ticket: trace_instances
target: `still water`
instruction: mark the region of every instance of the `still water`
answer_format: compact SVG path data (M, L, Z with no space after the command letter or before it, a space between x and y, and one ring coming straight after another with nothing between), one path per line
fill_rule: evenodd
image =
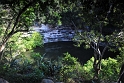
M93 55L93 50L91 49L84 49L84 47L83 46L79 47L74 46L75 43L76 45L76 43L69 41L67 42L55 42L43 44L45 45L41 48L39 47L37 47L35 51L38 52L40 52L41 55L45 54L45 57L44 55L45 60L56 60L60 57L64 57L64 53L68 53L67 52L72 55L72 56L77 58L79 62L80 61L82 63L86 63L86 61L90 59Z
M41 53L39 54L44 55L45 53L44 59L47 60L58 60L59 57L64 57L64 53L68 53L67 52L72 55L72 56L77 58L78 60L79 61L83 64L87 62L93 55L93 50L92 48L88 49L85 49L83 44L81 47L77 47L73 45L77 44L71 41L66 42L68 41L65 42L55 42L43 44L45 45L41 48L42 47L37 47L35 50L35 51ZM116 52L111 52L107 50L105 53L103 58L106 58L111 57L113 58L120 53Z

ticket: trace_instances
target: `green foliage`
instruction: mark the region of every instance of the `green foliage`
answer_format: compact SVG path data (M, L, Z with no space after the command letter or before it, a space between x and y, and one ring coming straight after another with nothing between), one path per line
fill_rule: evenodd
M120 64L120 67L124 62L124 47L121 47L120 50L120 54L117 58L117 59Z
M36 32L32 34L32 35L27 38L25 38L27 39L23 41L24 45L25 46L27 46L25 48L29 50L36 47L37 46L41 46L42 44L42 36L38 33Z
M4 78L9 79L7 80L11 83L17 82L18 83L27 83L28 82L29 83L40 82L43 77L42 71L37 68L28 69L30 68L22 70L24 72L25 70L26 73L22 73L24 74L20 73L21 71L20 70L16 71L15 70L14 68L11 68L7 70L10 70L4 74L6 74L6 77ZM22 67L21 69L23 69Z
M62 66L63 64L61 71L61 75L60 73L61 79L62 77L65 82L69 80L71 78L78 78L82 77L82 72L83 74L82 70L82 66L77 60L77 58L72 57L69 53L65 53L65 56L62 60Z
M77 64L77 58L72 57L69 53L65 53L64 55L66 56L63 58L63 64L68 65L72 65L72 66Z
M20 37L21 33L18 33L13 36L11 40L15 40L16 42L15 41L16 47L17 45L19 49L23 51L30 50L36 47L37 46L42 46L43 42L42 44L42 36L39 34L41 33L35 32L29 36L25 37L21 37L21 35ZM18 39L19 37L19 41ZM18 34L18 35L17 36L17 34Z
M102 60L102 64L101 65L102 69L101 70L100 77L102 80L111 81L117 81L119 72L119 64L121 63L117 63L119 62L115 59L109 58L105 60L105 59Z
M63 65L61 65L55 61L43 61L41 65L40 64L40 68L43 72L44 77L53 77L57 80L59 80L60 75L59 77L60 74L59 74L61 70L61 66Z
M63 0L65 1L57 0L53 0L55 1L49 0L32 0L6 0L12 3L5 4L1 4L0 6L0 28L5 28L7 30L5 34L4 33L6 40L7 35L13 35L14 31L28 30L28 26L30 26L36 17L40 17L40 18L44 17L42 22L51 23L55 23L55 25L57 20L58 24L64 23L64 22L68 24L72 21L76 24L76 26L82 29L83 29L82 23L85 22L86 26L90 26L93 30L97 30L93 28L99 27L99 23L103 23L102 27L103 26L110 23L115 25L119 27L123 27L123 19L121 18L124 14L122 13L118 13L119 11L123 12L124 10L123 3L119 1L115 0L116 2L109 0L107 1L102 0L101 2L94 0L93 1L85 0L81 1L77 0ZM20 38L20 33L15 35L14 35L7 44L8 47L6 49L4 55L6 55L4 60L7 63L11 62L18 55L23 55L21 58L26 58L24 57L23 53L42 44L41 40L42 40L40 35L36 33L34 33L31 37L25 38ZM84 75L84 77L89 77L89 79L92 78L93 74L93 69L92 67L93 63L93 59L89 60L87 64L84 65L83 70L82 69L81 65L76 61L78 60L73 57L72 57L67 53L65 58L64 58L62 62L63 64L61 73L64 79L79 76L79 72L81 75L82 71L83 71ZM123 57L124 53L122 51L121 53L121 57L117 57L117 61L115 60L110 58L107 60L101 60L103 61L102 65L103 69L101 71L103 72L100 74L100 78L109 80L116 79L116 74L119 70L114 68L117 67L118 63L116 62L118 61L123 62ZM16 67L11 70L8 72L10 72L8 77L11 77L11 73L13 74L12 79L17 78L22 82L20 83L23 83L22 79L26 78L30 78L30 76L33 78L38 77L35 75L37 75L41 76L37 73L41 74L41 72L37 67L36 70L36 74L31 74L28 76L23 76L19 79L16 75L14 78L15 71L17 73L23 69L19 70L15 69L18 67ZM99 35L96 31L91 33L87 35L92 39L86 40L87 47L90 47L88 46L90 41L90 40L97 41L98 41L98 37ZM30 61L31 60L25 59L21 65L24 67L24 70L27 70L27 66L29 65ZM39 60L40 55L36 53L31 56L35 61ZM115 36L111 36L106 38L107 39L112 38L110 42L111 43L115 40L117 41L115 42L120 42L119 40L115 39L114 40ZM48 64L46 68L45 69L53 68L54 66L50 64L52 63L46 63ZM5 65L0 69L4 71L3 72L8 69L9 70L7 66ZM79 45L83 42L85 42L84 40L80 40L80 37L78 46ZM100 21L96 21L96 16L97 16ZM86 39L88 37L84 36L85 40ZM0 32L4 32L0 29ZM110 76L115 75L112 77ZM2 24L3 27L1 27ZM0 37L0 38L4 38L2 37ZM111 9L110 11L108 10ZM105 40L100 40L103 41Z
M31 54L31 58L33 58L35 60L39 60L41 56L39 53L32 52L34 53Z
M2 36L4 30L1 28L0 29L0 36Z
M27 52L27 54L24 52L30 51L31 53L31 50L37 46L42 46L42 37L39 33L35 32L31 35L26 37L19 36L23 33L17 33L11 37L12 38L8 41L6 49L4 53L4 57L5 56L3 60L8 60L6 61L12 62L10 61L16 58L20 58L18 57L23 58L21 57L25 56L29 58L30 53L28 54ZM32 54L33 56L33 53Z
M88 60L86 64L82 65L77 61L77 58L72 57L69 53L65 53L65 57L59 60L59 62L53 61L43 61L41 57L38 53L33 53L33 55L31 55L31 59L32 57L38 64L34 63L36 62L32 63L30 62L29 58L24 57L22 60L20 59L22 62L19 62L12 66L6 65L2 66L2 68L3 72L0 72L1 75L6 75L6 78L10 80L10 82L14 82L17 81L18 83L26 81L33 82L35 82L43 78L44 77L53 77L57 80L59 81L63 81L66 82L71 80L69 79L76 78L81 78L89 80L93 78L94 74L93 65L94 58L93 57L89 60ZM117 60L120 60L121 57L117 59L107 58L109 59L102 59L101 68L102 66L101 73L100 72L99 76L101 80L110 81L116 81L118 77L119 70L120 64L119 66L120 62ZM11 80L15 78L15 77L18 79L13 80Z
M94 58L92 57L91 59L87 61L87 63L83 65L83 77L88 80L93 78L94 74L93 66Z
M34 12L34 9L32 8L28 8L22 15L21 20L27 24L25 25L31 26L36 18L36 16ZM21 23L20 24L21 26Z
M117 60L115 59L109 58L107 59L102 59L101 67L101 71L99 75L100 79L100 80L113 81L117 81L119 72L119 64ZM92 79L94 75L93 64L94 59L93 56L90 60L89 59L85 65L84 63L83 70L84 74L83 72L84 77L87 77L84 79Z
M0 75L3 76L5 75L5 73L8 69L8 65L6 64L1 64L0 62Z
M26 56L20 57L17 59L17 58L12 61L7 65L1 65L0 64L1 68L0 70L3 72L0 72L1 75L5 77L3 78L9 79L7 80L11 83L17 82L18 83L24 83L28 82L31 83L36 82L40 82L44 75L43 71L40 69L36 62L41 60L37 57L42 57L37 53L32 53L34 54L30 56L32 56L31 58ZM34 60L35 61L32 61L32 57Z
M21 37L22 33L17 33L13 35L7 44L7 47L4 53L4 57L3 60L2 60L5 65L0 64L0 72L1 70L0 75L1 75L7 79L12 83L15 82L20 83L24 83L25 81L26 80L30 82L34 82L40 80L43 76L43 72L39 69L39 65L36 63L40 62L41 58L42 58L40 54L39 53L35 53L32 51L31 50L37 46L42 46L42 38L40 34L36 32L35 32L29 36L25 37ZM27 50L31 53L24 53L28 51ZM34 65L35 63L35 67ZM14 79L15 78L17 79Z

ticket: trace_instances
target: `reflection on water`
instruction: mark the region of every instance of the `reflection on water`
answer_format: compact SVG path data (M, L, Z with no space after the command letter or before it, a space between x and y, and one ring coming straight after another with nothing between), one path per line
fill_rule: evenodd
M62 53L67 53L67 52L73 56L77 58L78 58L79 61L84 64L85 62L86 64L86 61L90 59L93 55L93 49L89 48L91 49L84 49L83 45L80 47L75 47L74 44L76 43L69 41L67 42L56 42L48 43L44 44L44 47L42 48L38 47L34 50L37 52L40 52L41 55L45 54L45 55L44 59L47 60L58 60L59 57L63 57L65 55ZM112 57L112 58L116 57L117 54L118 56L119 52L111 52L107 50L106 50L104 55L103 58L105 58Z
M67 53L67 52L73 56L77 58L78 58L79 61L83 63L87 63L85 62L90 59L93 55L93 50L91 49L84 49L83 46L79 47L75 47L74 44L76 43L72 42L56 42L52 43L48 43L44 44L44 47L42 48L38 47L34 50L37 52L40 52L41 54L42 55L46 53L45 58L47 60L57 60L59 56L60 57L63 57L64 56L63 53Z

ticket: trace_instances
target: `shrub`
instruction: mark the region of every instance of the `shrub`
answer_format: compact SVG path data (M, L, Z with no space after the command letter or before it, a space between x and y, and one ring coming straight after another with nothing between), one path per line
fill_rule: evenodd
M41 79L43 76L43 71L39 69L39 65L35 63L39 62L37 63L39 63L42 57L41 56L39 53L35 53L31 50L37 46L42 46L42 38L40 34L36 32L35 31L32 35L24 38L25 37L20 37L21 33L18 33L12 36L9 43L7 43L7 47L4 54L5 54L5 59L2 60L4 64L5 65L0 64L0 75L5 78L11 83L33 83L34 81L41 80ZM26 50L31 51L31 53L30 54L26 53L25 54ZM25 81L27 80L28 82Z
M102 67L100 75L100 77L102 80L111 81L117 81L119 72L119 64L116 59L110 58L106 59L103 59L102 62L101 67Z
M26 74L20 74L13 72L15 71L10 71L7 73L6 74L6 79L11 83L35 83L40 82L43 77L42 71L37 69L34 69L33 72Z
M117 60L115 59L110 58L106 59L102 59L101 63L102 61L101 66L101 70L99 76L99 77L101 80L112 81L117 81L119 70L119 65L117 64L119 64ZM84 74L83 72L84 77L87 77L84 79L90 80L88 79L92 79L94 74L93 65L94 58L93 57L89 60L88 60L86 64L84 64L83 69Z
M42 41L42 36L39 34L41 33L35 32L30 36L28 37L24 40L23 39L24 45L25 46L27 46L25 48L29 50L31 50L31 49L36 47L37 46L42 46L43 42Z
M61 72L61 76L65 82L69 80L71 78L78 78L82 77L82 73L83 69L82 71L82 66L77 60L77 58L73 57L68 53L63 54L66 56L62 59L62 67Z
M94 75L93 64L94 58L92 57L91 59L87 61L87 63L83 65L83 78L87 80L92 79Z

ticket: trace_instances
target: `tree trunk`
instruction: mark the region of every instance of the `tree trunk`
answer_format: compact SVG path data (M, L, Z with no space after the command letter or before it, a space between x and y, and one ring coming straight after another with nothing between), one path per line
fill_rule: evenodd
M4 50L5 46L5 44L2 44L0 47L0 53Z
M102 51L100 51L100 49L99 44L95 44L94 42L94 46L91 47L94 49L94 61L93 66L95 73L93 78L95 79L99 79L98 76L99 78L98 74L99 75L101 68L101 61L104 54L108 46L108 44L106 45Z
M120 83L120 82L124 83L124 62L123 65L122 64L121 69L119 75L118 82L116 83Z
M95 73L93 78L96 79L98 79L99 76L98 76L100 72L101 67L101 63L100 56L95 50L94 52L94 61L93 66Z
M0 47L0 62L2 60L3 52L4 48L5 50L6 44L9 39L13 34L13 31L11 31L7 36L3 38L2 43Z
M0 48L0 62L2 60L3 52L3 51L5 48L6 43L5 45L5 43L1 45Z

